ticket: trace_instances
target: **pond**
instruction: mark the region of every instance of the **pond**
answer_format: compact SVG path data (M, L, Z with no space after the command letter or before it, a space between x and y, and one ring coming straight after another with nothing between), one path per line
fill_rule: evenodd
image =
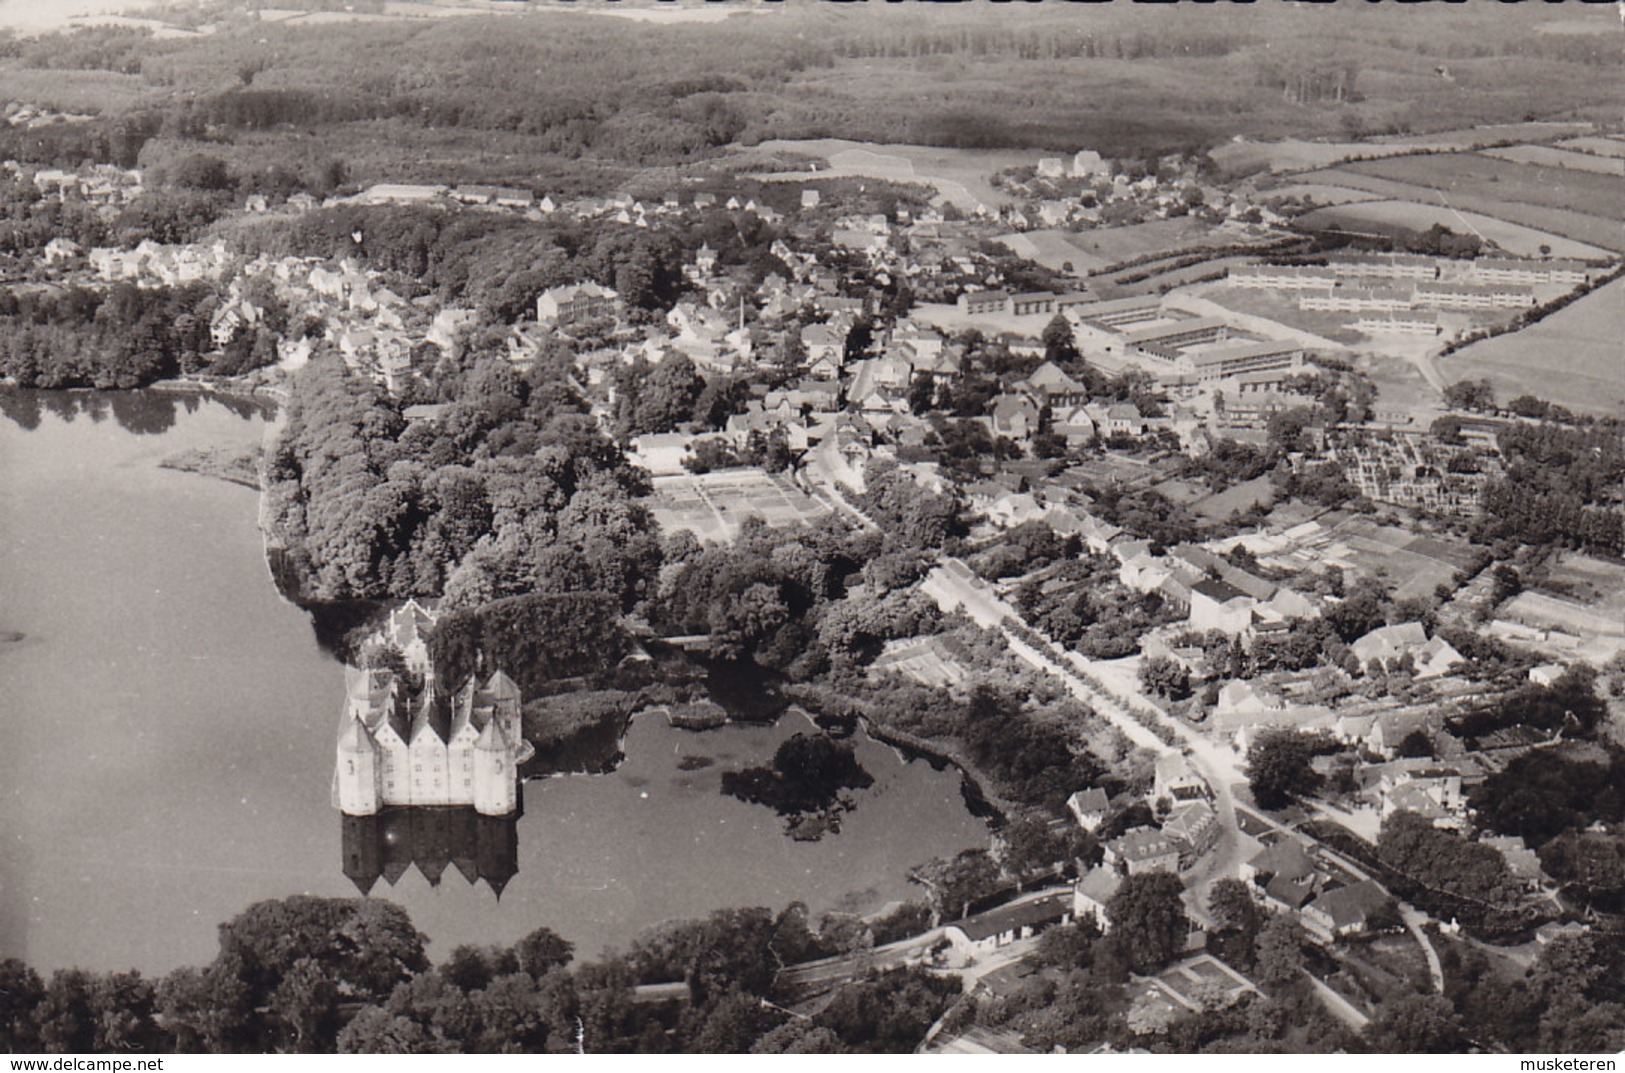
M937 771L858 734L857 756L876 781L856 794L839 832L812 843L791 840L774 812L720 794L721 773L767 762L780 742L809 724L795 713L771 725L734 724L710 731L677 730L656 716L635 719L624 738L625 761L612 772L529 781L516 825L400 818L349 827L328 800L344 671L317 643L309 616L278 596L264 561L253 490L158 466L181 450L243 447L260 442L268 417L253 405L154 393L0 392L0 878L0 957L19 956L43 971L65 966L158 973L213 958L216 926L255 901L294 894L355 895L349 872L379 870L369 893L403 904L439 958L460 943L507 943L544 924L574 942L584 956L624 945L643 927L727 906L807 902L811 908L865 911L920 893L903 878L909 865L988 842L986 828L965 808L956 771Z

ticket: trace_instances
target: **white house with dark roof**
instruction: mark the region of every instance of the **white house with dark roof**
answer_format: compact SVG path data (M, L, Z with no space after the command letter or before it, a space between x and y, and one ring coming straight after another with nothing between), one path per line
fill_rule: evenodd
M1104 790L1097 786L1089 789L1075 792L1068 798L1067 807L1083 830L1092 833L1103 823L1110 810L1109 800Z
M966 960L974 960L1019 940L1029 938L1051 925L1065 923L1071 920L1073 898L1070 892L1059 892L1038 898L1012 903L945 925L943 933L957 955Z
M1079 922L1090 918L1103 935L1110 931L1110 923L1107 912L1107 905L1122 884L1123 876L1112 867L1098 866L1086 872L1075 882L1073 890L1073 918Z
M1136 827L1104 845L1105 862L1131 876L1160 871L1175 873L1179 870L1180 851L1173 841L1155 827Z

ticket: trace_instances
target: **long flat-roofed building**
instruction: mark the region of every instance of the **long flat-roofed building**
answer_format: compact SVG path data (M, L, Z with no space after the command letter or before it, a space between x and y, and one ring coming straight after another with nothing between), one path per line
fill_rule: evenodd
M1581 285L1587 281L1587 267L1583 262L1562 259L1544 260L1512 258L1480 258L1472 261L1467 270L1476 278L1485 282L1529 285L1548 284Z
M1417 283L1415 291L1415 305L1420 306L1456 310L1524 308L1535 303L1535 296L1528 286L1514 283L1500 282L1481 284L1439 281Z
M1326 266L1296 266L1259 264L1233 267L1229 270L1227 282L1233 286L1254 289L1286 290L1327 288L1336 285L1341 277L1334 268Z
M1343 277L1424 280L1436 279L1439 274L1438 259L1429 256L1397 253L1343 254L1328 259L1328 266Z
M1398 311L1412 308L1413 292L1402 288L1382 287L1339 287L1334 289L1303 293L1298 300L1299 309L1310 311L1357 312L1380 311Z
M1223 319L1210 317L1196 317L1128 332L1121 337L1125 347L1142 347L1149 345L1164 348L1179 348L1221 341L1229 337L1230 327Z
M1304 349L1296 344L1278 341L1234 341L1203 348L1183 351L1179 361L1188 364L1199 379L1205 381L1261 371L1299 368L1304 362Z

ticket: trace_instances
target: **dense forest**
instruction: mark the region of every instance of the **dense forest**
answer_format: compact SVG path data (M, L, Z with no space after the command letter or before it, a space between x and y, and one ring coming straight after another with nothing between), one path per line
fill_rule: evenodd
M93 160L163 169L204 147L228 160L244 189L327 191L340 181L418 178L446 181L572 182L588 173L702 159L731 144L828 136L966 147L1092 148L1121 157L1211 146L1233 135L1344 134L1515 120L1587 106L1612 116L1618 102L1598 98L1596 72L1619 62L1618 44L1604 35L1534 33L1540 14L1501 5L1449 5L1450 10L1406 11L1408 34L1338 10L1295 10L1298 5L1188 10L1174 28L1159 12L1112 5L938 9L923 23L885 5L806 4L767 8L710 25L655 25L555 11L525 18L394 20L305 27L226 15L220 32L194 39L159 38L133 28L95 28L7 44L8 62L24 70L88 71L106 103L90 122L34 128L0 128L0 152L17 159L62 164ZM302 131L295 151L268 152L267 134ZM921 110L917 100L953 82L952 104ZM1454 78L1442 83L1434 69L1447 60Z
M11 376L22 387L57 388L75 387L132 388L181 372L203 369L209 362L201 355L213 349L207 325L215 300L211 289L201 284L145 289L125 284L106 289L0 290L0 377ZM219 363L224 371L226 356L221 354Z
M1620 490L1625 477L1625 444L1618 425L1610 422L1599 427L1573 428L1555 424L1510 424L1498 434L1498 445L1507 463L1506 477L1488 482L1481 498L1485 513L1476 526L1475 536L1486 541L1506 537L1537 545L1564 544L1618 554L1625 550L1625 515Z
M337 357L316 358L294 381L287 426L267 464L268 518L300 580L298 595L313 601L445 594L454 607L472 607L505 597L541 593L599 592L628 611L642 595L661 558L646 509L635 498L641 480L599 430L567 387L543 371L524 379L510 367L490 361L473 369L458 400L435 421L406 425L397 404L347 371Z

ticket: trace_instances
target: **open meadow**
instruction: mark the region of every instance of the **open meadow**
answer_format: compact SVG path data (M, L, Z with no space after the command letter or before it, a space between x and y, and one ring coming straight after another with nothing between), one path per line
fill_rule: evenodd
M1625 362L1620 341L1625 332L1625 278L1612 282L1524 330L1478 342L1438 360L1441 370L1449 380L1488 378L1502 400L1530 393L1582 413L1617 416L1625 411Z

